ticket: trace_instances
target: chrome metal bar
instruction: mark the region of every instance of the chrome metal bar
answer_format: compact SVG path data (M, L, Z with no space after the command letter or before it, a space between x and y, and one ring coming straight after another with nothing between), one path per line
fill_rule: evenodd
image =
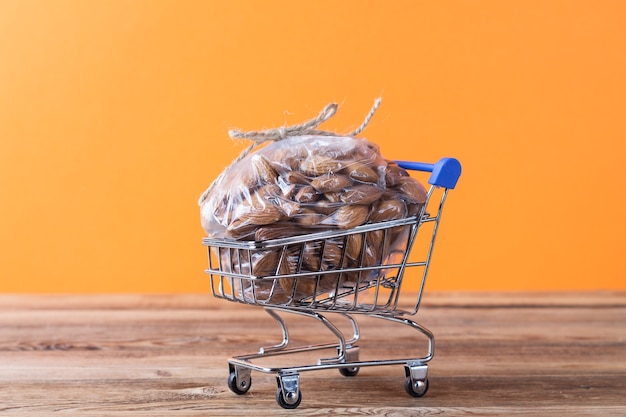
M433 227L433 230L430 244L427 253L421 281L415 304L411 315L417 314L421 301L425 285L430 263L435 243L439 225L443 211L444 206L448 191L448 189L443 189L437 213Z
M264 308L265 312L273 318L279 325L281 329L282 335L282 340L279 344L267 347L261 347L259 351L259 355L264 355L270 352L280 351L287 347L289 340L289 336L287 327L285 322L275 310L268 308Z
M421 325L416 322L409 319L392 315L373 314L367 316L395 322L401 324L406 325L416 330L426 336L428 341L428 354L423 357L415 359L413 360L418 362L423 363L430 361L434 355L434 336L432 332L425 327Z

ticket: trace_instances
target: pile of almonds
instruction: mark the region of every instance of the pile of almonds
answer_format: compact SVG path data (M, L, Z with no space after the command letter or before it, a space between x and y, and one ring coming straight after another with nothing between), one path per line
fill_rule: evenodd
M349 230L366 223L374 223L403 218L418 214L425 203L426 192L423 186L395 163L382 157L377 146L365 139L339 136L296 136L272 143L236 163L215 186L201 205L202 224L209 237L263 242L268 240L288 237L326 230ZM232 253L220 254L222 265L231 272L262 277L378 265L384 264L387 258L407 243L404 233L388 234L376 230L366 233L350 234L344 238L293 245L284 250L259 249L250 256L241 256ZM291 297L305 297L334 288L339 274L323 274L314 279L278 278L281 290ZM255 290L259 292L276 291L273 280L257 280ZM350 280L349 274L342 274L342 280ZM382 248L387 248L387 253L381 253ZM388 242L383 242L383 236L387 236Z

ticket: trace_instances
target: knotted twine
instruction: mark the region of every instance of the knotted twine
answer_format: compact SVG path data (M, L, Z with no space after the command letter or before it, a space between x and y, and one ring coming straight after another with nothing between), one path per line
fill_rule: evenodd
M253 143L243 150L237 158L231 162L203 193L198 200L198 204L202 205L216 184L220 183L222 179L231 168L238 162L244 158L252 151L261 145L266 142L276 142L291 137L307 135L328 136L339 136L336 132L321 130L317 129L320 125L335 115L338 108L338 103L330 103L320 112L318 116L301 124L258 131L250 131L246 132L234 129L229 130L229 135L231 139L250 139ZM362 132L368 124L381 103L381 98L377 98L373 106L360 126L355 130L344 136L355 136Z

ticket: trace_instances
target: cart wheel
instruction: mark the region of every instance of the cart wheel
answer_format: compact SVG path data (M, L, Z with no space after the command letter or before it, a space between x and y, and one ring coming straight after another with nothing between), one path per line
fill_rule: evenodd
M231 371L229 375L228 382L228 386L230 390L236 394L241 395L246 393L250 389L251 385L251 378L248 378L241 380L238 385L235 371Z
M288 392L287 395L288 398L286 399L281 388L278 388L276 394L276 400L279 405L283 408L288 409L293 409L297 408L300 404L302 400L302 395L301 391L293 392Z
M339 368L339 371L343 376L348 377L353 377L357 375L360 369L359 367L347 367L345 368Z
M425 395L428 390L429 384L428 379L422 380L417 380L414 383L410 377L407 377L405 383L405 389L408 394L414 397L421 397Z

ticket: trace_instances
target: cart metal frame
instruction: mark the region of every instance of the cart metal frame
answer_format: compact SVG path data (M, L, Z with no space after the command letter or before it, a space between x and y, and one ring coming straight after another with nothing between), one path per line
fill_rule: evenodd
M299 376L301 372L337 368L341 374L348 377L355 376L362 367L390 365L403 365L405 369L405 389L411 396L422 397L428 390L428 362L434 357L434 335L430 330L408 318L418 312L441 218L448 191L456 186L461 173L460 162L453 158L444 158L433 164L403 161L396 162L405 169L431 173L428 181L430 185L424 206L419 214L408 218L358 226L349 230L334 230L260 242L204 238L203 243L208 253L208 267L205 272L209 275L212 294L216 298L262 307L277 322L283 337L278 344L261 348L255 353L239 355L228 358L229 373L228 386L235 394L244 394L251 388L251 371L277 375L276 401L283 408L292 409L298 407L302 399ZM234 270L231 265L240 261L252 263L252 256L256 251L281 250L281 263L289 248L311 242L320 242L323 256L325 242L331 239L347 239L349 235L360 234L365 239L369 233L386 234L399 231L405 234L406 244L404 252L395 258L382 261L375 265L314 271L302 271L298 273L256 277L250 271ZM425 355L400 358L361 361L359 348L360 330L356 318L359 314L403 325L418 332L418 336L427 338ZM283 316L286 312L315 319L329 330L336 340L332 343L291 347L288 328ZM336 356L321 358L312 363L289 366L269 366L255 363L273 356L297 354L325 349L336 349ZM400 304L400 296L406 267L423 269L415 302L404 309ZM424 258L417 261L408 260L418 232L423 225L432 223L432 234L426 246ZM315 283L313 295L298 298L296 290L298 280L308 280ZM293 293L278 299L278 279L294 279ZM328 274L339 277L335 289L321 289L320 282ZM347 338L336 324L339 318L347 320L352 334ZM349 285L340 277L349 274L359 277ZM264 282L266 290L263 295L255 286ZM435 206L432 214L428 213Z

